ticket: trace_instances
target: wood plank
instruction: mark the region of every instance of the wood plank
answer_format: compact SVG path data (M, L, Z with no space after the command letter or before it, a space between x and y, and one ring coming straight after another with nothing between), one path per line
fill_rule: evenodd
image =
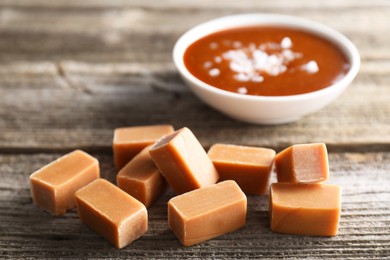
M47 10L43 8L32 9L4 8L0 9L0 33L2 37L0 44L0 61L4 62L25 61L49 61L74 60L94 62L110 61L135 62L171 62L171 50L177 38L185 31L198 23L229 14L236 13L237 9L224 9L220 10L204 9L194 10L190 8L167 10L134 8L110 9L95 9ZM387 18L390 14L390 9L384 4L369 8L365 5L359 6L351 10L339 8L323 9L307 9L303 7L297 10L281 9L277 6L266 11L299 16L323 23L340 31L350 38L360 50L363 60L370 59L390 59L390 55L386 47L390 45ZM239 11L246 12L265 11L261 5L255 8L250 5Z
M7 258L34 257L34 258L83 257L95 258L99 257L126 258L140 257L159 258L206 257L255 258L264 257L268 258L355 259L367 258L374 259L383 259L390 255L390 183L387 166L390 162L390 153L330 153L329 158L331 175L330 183L339 184L343 189L342 213L339 234L335 237L310 237L274 234L269 229L268 206L268 196L248 196L248 208L247 225L238 231L192 247L183 247L167 228L166 203L173 194L170 190L149 210L149 231L140 239L122 250L117 250L82 224L74 210L61 217L53 217L35 207L32 203L29 190L28 177L30 173L62 154L12 154L0 156L0 170L2 179L0 186L0 257ZM115 179L112 155L99 153L94 155L100 160L103 177L111 181Z
M90 150L111 150L111 146L113 129L120 126L143 125L165 123L173 124L177 128L186 126L192 129L206 148L217 142L264 146L280 149L290 144L310 142L326 142L331 149L388 150L390 141L390 92L387 87L390 80L386 70L376 74L362 73L339 99L324 109L301 120L291 124L276 126L258 126L237 122L208 107L197 99L183 84L176 72L169 69L161 72L157 65L156 70L132 70L131 66L117 69L116 73L102 73L102 68L94 68L98 70L96 75L78 69L81 73L58 71L55 65L45 67L48 73L42 72L40 67L26 75L14 74L0 73L0 151L6 152L19 151L63 151L80 147Z
M130 1L118 0L113 0L109 1L103 0L89 0L79 1L75 0L61 1L39 0L32 1L26 0L1 0L0 6L13 7L30 7L49 8L76 8L80 9L85 8L116 8L127 7L150 8L167 9L165 8L190 9L196 8L209 9L217 9L230 8L239 9L243 6L253 7L254 6L286 8L324 8L339 8L346 7L352 9L356 7L367 7L367 8L379 5L382 6L387 6L390 4L385 0L374 0L369 3L367 1L357 0L345 0L341 2L337 0L329 0L325 2L319 0L315 0L308 2L305 0L297 0L292 2L288 0L276 0L269 2L245 0L239 1L218 1L199 0L195 2L188 0L162 0L157 2L153 0L134 0Z
M135 0L71 0L63 1L41 0L1 0L0 6L0 258L168 258L217 258L368 259L388 259L390 255L390 182L388 176L390 133L390 61L388 25L390 1L332 0L217 1ZM205 148L217 142L271 147L278 151L291 144L310 142L326 142L329 151L331 183L340 184L343 189L342 215L339 235L331 238L292 236L274 234L269 230L268 197L249 196L247 225L241 230L189 248L183 247L167 227L166 203L174 194L169 190L149 211L149 232L124 250L117 250L79 222L75 209L62 217L54 218L32 205L28 179L29 174L66 152L78 148L86 149L99 159L103 178L114 181L115 177L111 148L113 129L120 126L169 123L177 127L188 126L193 130ZM343 33L355 43L362 55L362 65L359 75L347 91L335 102L323 110L294 123L280 126L258 126L237 122L204 105L185 87L172 63L171 53L174 42L187 29L203 21L230 14L246 12L268 12L296 15L326 24Z
M5 8L0 5L0 28L17 32L34 30L34 32L47 32L59 34L86 32L86 28L89 34L106 33L110 30L137 32L180 32L198 23L221 16L237 12L237 7L233 8L225 5L217 5L222 8L215 10L198 6L198 9L187 7L167 10L167 6L155 9L147 9L135 7L125 7L118 9L105 8L101 9L90 8L82 9L47 9L43 7L37 8ZM376 24L374 31L386 31L386 21L382 19L390 12L386 8L389 4L363 6L348 6L346 10L339 6L329 9L321 5L321 12L318 12L318 7L311 10L310 6L293 4L290 8L295 8L293 15L289 8L283 8L273 5L264 10L264 2L253 2L256 7L240 5L242 7L241 14L247 10L251 12L278 13L299 16L325 23L339 30L358 32L366 31L372 24ZM356 18L351 22L352 17ZM189 15L194 13L198 15Z

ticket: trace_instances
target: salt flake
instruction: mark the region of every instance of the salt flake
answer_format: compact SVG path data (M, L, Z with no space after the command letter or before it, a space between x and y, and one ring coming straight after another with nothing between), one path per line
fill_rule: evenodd
M237 92L240 94L246 94L248 91L246 87L241 87L237 89Z
M209 61L206 61L203 65L204 68L207 69L212 67L213 63Z
M233 45L234 48L238 48L242 47L242 43L239 41L234 41L232 45Z
M318 72L319 70L319 69L318 65L316 61L312 60L313 61L310 61L302 66L302 69L306 71L310 74L314 74Z
M253 75L251 79L252 81L253 82L263 82L264 81L264 77L263 77L260 75L254 75L254 77Z
M302 53L296 52L289 49L292 45L292 40L288 37L284 37L280 43L271 42L267 42L257 46L253 43L249 43L248 45L238 49L231 49L225 52L221 56L223 59L229 62L229 67L233 74L234 79L241 82L263 82L264 80L263 73L273 76L277 76L287 71L289 63L302 57ZM307 66L300 68L308 71L310 73L316 73L316 64L308 63ZM232 47L238 47L238 42L233 42ZM213 60L218 64L218 59Z
M242 82L246 82L250 80L250 78L247 74L241 73L237 74L234 76L235 79Z
M220 70L216 68L212 68L214 69L209 70L209 75L213 77L219 76L220 74Z
M211 48L209 49L216 50L218 47L218 43L214 42L212 42L213 43L210 43L209 47Z
M292 42L290 38L288 37L284 37L281 42L280 44L283 49L288 49L292 47Z

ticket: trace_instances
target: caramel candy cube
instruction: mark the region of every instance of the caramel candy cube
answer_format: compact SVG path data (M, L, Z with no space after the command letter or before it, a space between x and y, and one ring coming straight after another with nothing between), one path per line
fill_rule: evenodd
M234 181L229 180L210 186L192 191L172 198L168 203L168 224L170 228L184 246L190 246L219 236L238 229L244 226L246 221L247 205L247 200L245 195Z
M139 126L118 128L114 130L113 146L114 162L115 166L118 171L122 168L136 155L147 146L148 146L154 143L164 135L172 133L174 130L171 125L151 125L149 126Z
M211 185L216 183L219 177L218 173L209 157L193 133L187 128L183 128L175 132L162 138L151 147L150 153L153 160L174 191L179 194L203 187Z
M312 183L323 182L328 179L328 158L326 146L322 143L314 143L312 144L302 144L290 146L276 155L275 164L278 182L295 183Z
M150 156L149 152L150 146L145 148L137 155L124 167L120 170L117 176L117 183L119 188L120 188L141 202L147 207L150 207L153 202L159 198L161 194L165 191L168 186L166 181L154 163Z
M271 185L270 200L270 209L271 227L272 231L279 233L290 234L318 236L333 236L337 235L339 223L341 207L341 189L338 185L316 184L299 184L275 183Z
M79 217L83 223L84 223L97 233L106 239L118 249L123 248L138 238L146 232L148 228L148 222L147 211L144 205L136 199L109 182L103 179L97 179L75 193Z
M33 202L39 207L47 211L56 216L63 215L66 211L75 207L74 193L79 189L94 180L100 176L98 160L86 153L80 150L76 150L61 157L38 170L30 175L30 183Z
M271 149L255 147L221 144L215 144L209 150L208 154L217 170L220 176L220 181L227 180L235 180L245 194L259 194L257 195L265 194L267 190L275 156L275 151Z

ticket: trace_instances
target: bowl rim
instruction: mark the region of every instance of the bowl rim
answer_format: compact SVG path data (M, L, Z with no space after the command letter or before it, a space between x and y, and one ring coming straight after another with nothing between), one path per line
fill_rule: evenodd
M358 51L354 44L344 35L332 28L318 22L295 16L271 13L247 13L243 14L228 15L201 23L191 28L178 38L174 46L172 54L174 63L180 74L195 85L207 91L233 98L245 100L271 102L281 102L311 99L330 94L335 91L344 89L349 85L356 76L360 68L360 56ZM329 86L322 89L306 93L293 95L277 96L245 95L220 89L202 81L189 72L184 63L184 54L189 45L197 40L215 32L230 29L256 25L270 25L290 27L304 30L326 39L335 44L343 53L349 61L351 66L348 72L341 79ZM247 21L245 25L223 26L228 20L238 21L242 20ZM216 29L208 29L216 25L222 28ZM264 21L255 20L260 18Z

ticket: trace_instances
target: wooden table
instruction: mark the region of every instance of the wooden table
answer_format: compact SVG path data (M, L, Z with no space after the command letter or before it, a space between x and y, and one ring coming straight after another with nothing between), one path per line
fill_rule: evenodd
M390 1L331 0L307 1L274 0L270 1L158 1L82 0L53 1L1 0L0 8L0 258L247 258L390 259L390 19ZM100 159L102 177L115 181L111 144L114 128L122 126L160 124L172 124L177 128L186 126L193 130L205 148L217 142L269 147L278 151L292 144L310 142L324 142L328 145L331 176L331 182L343 186L342 212L339 235L335 237L310 237L274 234L269 230L268 197L248 196L247 225L240 230L192 247L183 247L167 227L166 202L174 194L168 191L149 211L149 231L140 239L122 250L116 249L81 223L74 209L61 217L53 217L35 207L31 200L28 177L32 172L65 153L77 148L83 149ZM171 52L175 40L187 29L203 21L230 14L247 12L269 12L295 15L321 22L342 32L354 42L361 53L362 63L359 75L347 91L336 101L321 111L294 123L275 126L263 126L241 123L228 118L199 101L181 81L172 63Z

